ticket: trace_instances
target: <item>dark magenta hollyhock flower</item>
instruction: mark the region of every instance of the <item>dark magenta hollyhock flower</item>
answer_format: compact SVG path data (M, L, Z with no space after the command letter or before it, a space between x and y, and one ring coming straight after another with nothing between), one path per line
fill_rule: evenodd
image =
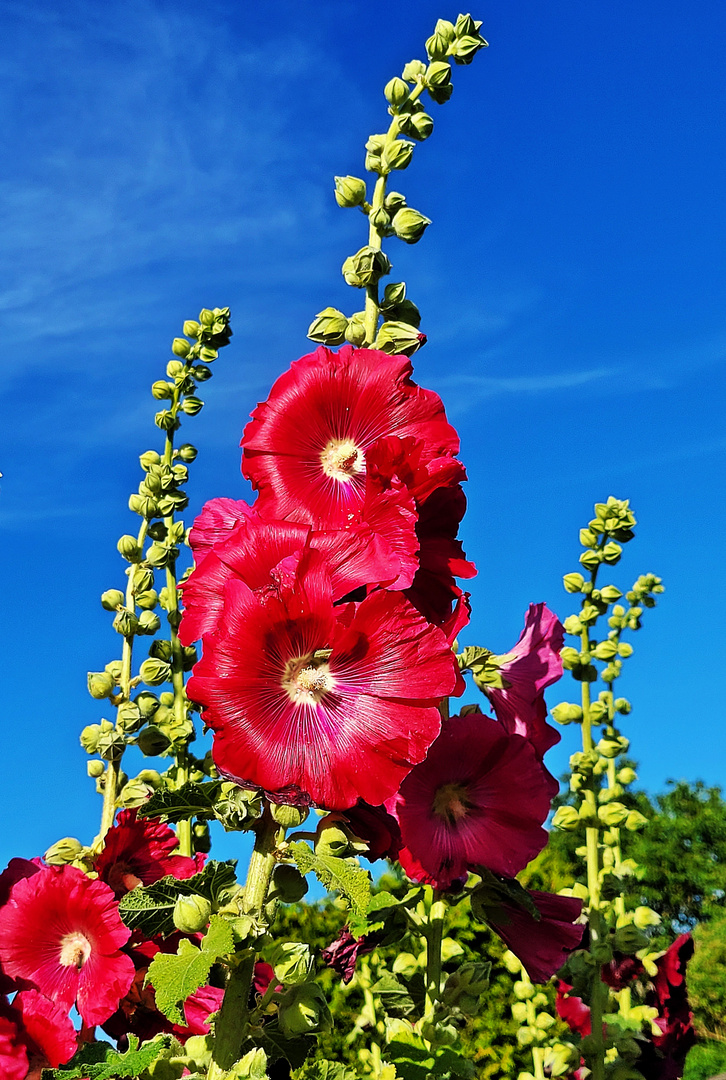
M119 811L116 822L106 835L103 849L94 861L94 866L101 880L111 886L117 899L139 885L148 885L167 875L182 879L191 877L199 871L195 859L178 855L178 839L176 833L168 826L152 819L138 819L136 809Z
M537 919L525 909L513 905L503 904L487 912L487 921L512 952L517 956L533 981L540 983L547 982L551 976L563 966L569 953L581 944L585 926L574 922L581 914L582 902L578 898L527 890L541 917Z
M257 406L243 436L242 472L259 492L258 509L265 517L302 521L324 529L344 528L359 512L366 493L367 453L380 440L392 437L417 440L423 472L434 460L455 458L459 448L458 436L447 420L439 395L417 386L411 379L412 365L407 358L344 345L337 353L323 347L293 363L273 386L267 401Z
M505 877L514 877L547 843L547 834L542 827L550 808L551 778L527 738L508 733L496 720L476 714L448 719L425 761L416 766L401 784L399 793L385 805L399 820L403 844L399 859L408 876L446 889L469 870L484 867Z
M445 635L425 621L399 592L376 591L359 604L333 605L330 578L322 554L313 551L296 561L286 560L272 573L268 590L253 590L237 577L225 585L224 606L216 631L205 638L204 654L187 686L190 697L204 706L204 721L214 730L214 760L221 773L241 784L332 809L346 809L361 799L376 806L392 795L413 765L422 760L440 728L439 700L462 686Z
M134 967L130 958L120 951L130 934L121 921L112 890L102 881L92 880L73 866L49 866L12 886L7 902L0 910L0 962L6 974L39 992L67 1010L75 1004L84 1022L90 1026L100 1023L111 1015L128 989L134 976Z
M324 962L340 976L343 983L347 984L352 980L355 970L358 956L372 952L375 947L374 940L368 942L367 935L356 938L351 934L348 928L344 927L339 936L321 951L321 956Z
M564 639L564 629L556 616L543 604L530 604L526 617L524 630L513 649L505 655L493 657L505 683L504 689L491 686L482 687L492 705L497 718L507 730L528 737L541 756L561 739L559 733L546 722L547 712L543 695L545 689L561 677L563 669L560 654Z

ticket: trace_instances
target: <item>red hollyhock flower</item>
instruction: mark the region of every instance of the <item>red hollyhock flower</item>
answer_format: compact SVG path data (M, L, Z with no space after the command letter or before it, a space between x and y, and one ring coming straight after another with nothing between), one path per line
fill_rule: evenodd
M527 890L540 915L539 921L523 908L503 904L487 913L487 921L508 947L519 959L534 982L546 982L565 962L569 953L581 944L585 926L573 924L581 913L582 903L578 898Z
M317 528L343 528L359 510L365 495L368 450L379 440L392 436L415 439L420 446L420 460L423 473L437 459L453 459L460 448L455 430L447 423L441 399L435 393L418 387L410 378L412 367L408 358L345 346L337 353L322 347L292 364L273 386L267 401L257 406L244 432L242 470L259 492L259 511L268 517L308 522Z
M244 521L253 514L252 508L245 502L220 496L207 502L195 521L189 537L197 568L199 568L214 546L228 537L239 523Z
M59 1005L69 1009L75 1004L84 1022L89 1026L100 1023L112 1013L129 987L134 975L133 962L119 950L129 937L129 931L120 920L112 890L101 881L92 880L74 866L45 867L32 877L18 881L12 888L7 903L0 911L0 963L10 977L22 980Z
M411 587L406 594L415 607L431 622L442 627L451 641L469 620L459 621L451 634L448 629L452 615L452 608L464 594L456 582L455 577L468 579L476 576L476 566L465 558L461 543L457 538L458 527L466 509L466 498L459 484L451 487L442 487L433 492L420 507L416 531L419 542L419 567Z
M696 1037L687 995L685 978L687 964L694 952L694 944L690 934L681 934L655 963L658 969L653 981L653 990L646 998L646 1004L658 1007L659 1015L655 1021L662 1034L652 1038L652 1043L647 1046L636 1064L646 1080L677 1080L682 1076L687 1053L696 1041Z
M4 1019L14 1024L16 1028L15 1041L25 1048L28 1063L25 1067L34 1075L39 1075L42 1068L55 1068L69 1061L77 1050L76 1032L68 1015L56 1004L36 991L29 990L17 993L11 1005L5 1001L0 1000L0 1022ZM0 1063L4 1062L0 1050Z
M18 1020L6 999L0 999L0 1074L4 1080L24 1080L29 1070L29 1061L27 1049L23 1039Z
M592 1028L590 1007L579 997L571 994L573 986L562 980L556 980L556 1013L566 1023L570 1030L584 1037L591 1033Z
M117 899L140 884L148 885L168 875L181 879L190 878L199 871L195 859L176 854L179 841L173 830L166 825L149 819L137 819L137 809L119 811L115 825L106 834L103 851L95 858L94 865L100 879L110 886Z
M546 722L547 712L543 695L544 689L561 677L563 669L559 654L564 641L564 627L544 603L529 605L524 629L517 643L508 654L492 658L502 675L505 685L504 689L487 686L483 688L493 707L497 718L507 730L528 737L541 756L561 739L559 733Z
M547 843L547 834L542 827L550 808L550 776L527 739L507 733L495 720L476 714L452 718L445 722L425 761L415 767L404 780L397 796L386 805L400 822L403 845L399 859L408 876L446 889L469 870L481 866L506 877L514 877Z
M282 798L298 798L331 809L347 809L360 798L376 806L391 795L414 764L421 761L440 728L438 701L461 686L453 656L441 632L427 623L399 593L375 592L358 605L332 606L330 579L321 554L310 552L296 565L280 565L268 590L255 592L237 578L227 582L223 613L216 632L205 638L205 652L187 686L190 697L205 706L204 720L215 732L213 755L219 771L244 786L257 787Z

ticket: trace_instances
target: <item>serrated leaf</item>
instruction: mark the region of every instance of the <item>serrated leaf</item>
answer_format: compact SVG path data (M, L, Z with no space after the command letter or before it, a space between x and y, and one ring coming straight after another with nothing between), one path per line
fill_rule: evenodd
M318 1059L306 1062L298 1074L296 1080L357 1080L357 1074L341 1063Z
M274 1020L264 1026L261 1039L261 1044L271 1062L283 1059L289 1062L290 1066L294 1069L300 1068L317 1044L317 1035L305 1035L293 1038L288 1038L281 1032L278 1021Z
M403 909L412 908L418 903L423 894L423 889L419 887L412 887L403 898L398 898L384 890L373 894L370 899L366 913L362 915L353 913L349 919L349 928L354 937L360 937L373 930L380 930L393 918L403 915Z
M139 1039L134 1035L128 1034L129 1048L122 1055L107 1043L86 1043L70 1063L57 1069L44 1069L42 1075L44 1080L75 1080L75 1078L87 1078L87 1080L121 1080L138 1076L171 1046L172 1036L164 1035L146 1043L139 1050Z
M214 905L223 889L236 885L235 867L236 861L219 862L212 860L205 866L204 870L188 879L179 879L168 876L148 886L139 886L121 898L119 905L119 913L126 926L133 930L142 930L149 938L160 934L165 936L174 932L173 913L175 903L179 896L197 895L205 897Z
M156 1006L175 1024L186 1024L180 1005L201 986L206 985L212 965L218 958L231 952L234 946L232 931L228 922L218 915L213 915L207 932L199 948L187 939L181 939L176 954L157 953L152 959L145 981L154 987Z
M405 1017L414 1011L415 1004L407 986L393 974L389 972L384 972L371 988L372 992L380 998L381 1005L386 1014L392 1017Z
M218 798L221 788L221 781L211 781L203 784L189 782L177 790L162 788L154 793L149 800L138 809L138 818L157 817L172 823L195 817L202 819L214 818L214 802Z
M312 871L318 879L327 889L338 892L348 900L354 912L363 916L368 908L371 897L370 889L371 881L369 872L363 869L357 861L324 855L316 855L308 845L302 841L297 841L290 844L289 850L300 872L304 875Z

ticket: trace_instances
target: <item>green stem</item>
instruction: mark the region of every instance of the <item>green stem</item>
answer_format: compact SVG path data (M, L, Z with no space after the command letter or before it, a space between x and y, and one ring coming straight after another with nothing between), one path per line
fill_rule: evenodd
M425 1014L433 1013L434 1009L440 998L441 992L442 966L442 944L446 906L442 901L433 899L433 891L427 886L426 906L427 914L426 943L427 949Z
M378 322L380 313L378 283L376 282L366 287L365 313L364 322L365 332L364 347L371 347L375 340L378 330ZM370 219L370 215L383 207L385 198L388 174L384 173L378 176L374 189L369 212L369 233L368 246L376 250L382 250L382 237ZM399 131L398 115L394 115L385 137L384 149L396 141ZM424 89L424 85L421 81L411 91L409 100L414 103L420 96Z

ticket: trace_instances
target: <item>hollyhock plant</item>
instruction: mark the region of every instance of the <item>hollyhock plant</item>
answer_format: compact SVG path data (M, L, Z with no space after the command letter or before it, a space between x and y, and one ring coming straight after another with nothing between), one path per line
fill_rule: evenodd
M14 1054L16 1062L23 1059L17 1048L24 1047L26 1058L26 1069L36 1076L43 1067L56 1068L72 1059L77 1047L76 1032L67 1013L55 1003L34 990L26 990L15 995L12 1004L0 1000L0 1025L15 1024L13 1039L16 1047ZM2 1077L14 1075L12 1067L6 1066L9 1072L2 1071ZM4 1065L2 1048L0 1050L0 1063Z
M529 605L522 634L513 649L505 655L490 657L488 663L497 669L503 680L504 686L482 685L482 689L489 699L498 719L507 730L528 737L541 756L561 739L559 733L546 722L547 712L543 695L545 689L561 677L563 668L559 654L564 642L564 629L558 618L542 603Z
M200 870L195 860L178 854L179 841L172 829L162 823L149 819L138 819L136 809L119 811L116 823L106 834L103 850L94 860L94 867L100 879L110 886L117 898L141 884L148 885L167 875L182 879L191 877Z
M188 684L189 696L203 705L205 721L214 731L214 759L220 772L241 784L331 809L345 809L361 799L377 806L391 795L414 764L421 761L440 729L439 700L461 685L444 634L428 624L400 594L378 591L356 605L333 607L329 574L320 553L310 552L305 559L280 566L264 596L235 578L226 584L224 608L217 630L205 639L204 654Z
M569 954L581 944L585 926L576 922L582 912L582 901L577 898L564 896L533 890L527 891L539 915L538 919L525 909L514 905L504 904L487 911L487 921L512 952L518 957L533 982L545 982L562 967Z
M274 384L267 400L255 409L243 437L242 471L259 493L259 511L266 517L303 521L325 529L345 527L361 508L366 490L366 454L377 441L391 436L414 438L420 446L421 478L410 491L415 498L427 492L428 468L439 471L441 458L448 462L459 452L459 438L447 421L441 400L434 392L418 387L411 379L412 365L405 356L390 356L375 350L345 346L337 353L322 347L294 363Z
M92 880L73 866L49 866L29 878L23 878L12 887L7 903L0 909L0 962L5 973L25 987L33 988L67 1010L75 1004L86 1025L100 1024L113 1012L128 989L134 976L133 960L120 951L131 933L120 920L112 891L103 881Z
M457 879L480 866L507 877L513 877L545 846L548 836L542 827L550 808L550 776L526 737L509 733L494 720L475 713L447 720L425 761L415 767L404 780L397 795L385 805L400 823L403 846L398 859L408 875L416 880L426 880L440 888L448 888Z

